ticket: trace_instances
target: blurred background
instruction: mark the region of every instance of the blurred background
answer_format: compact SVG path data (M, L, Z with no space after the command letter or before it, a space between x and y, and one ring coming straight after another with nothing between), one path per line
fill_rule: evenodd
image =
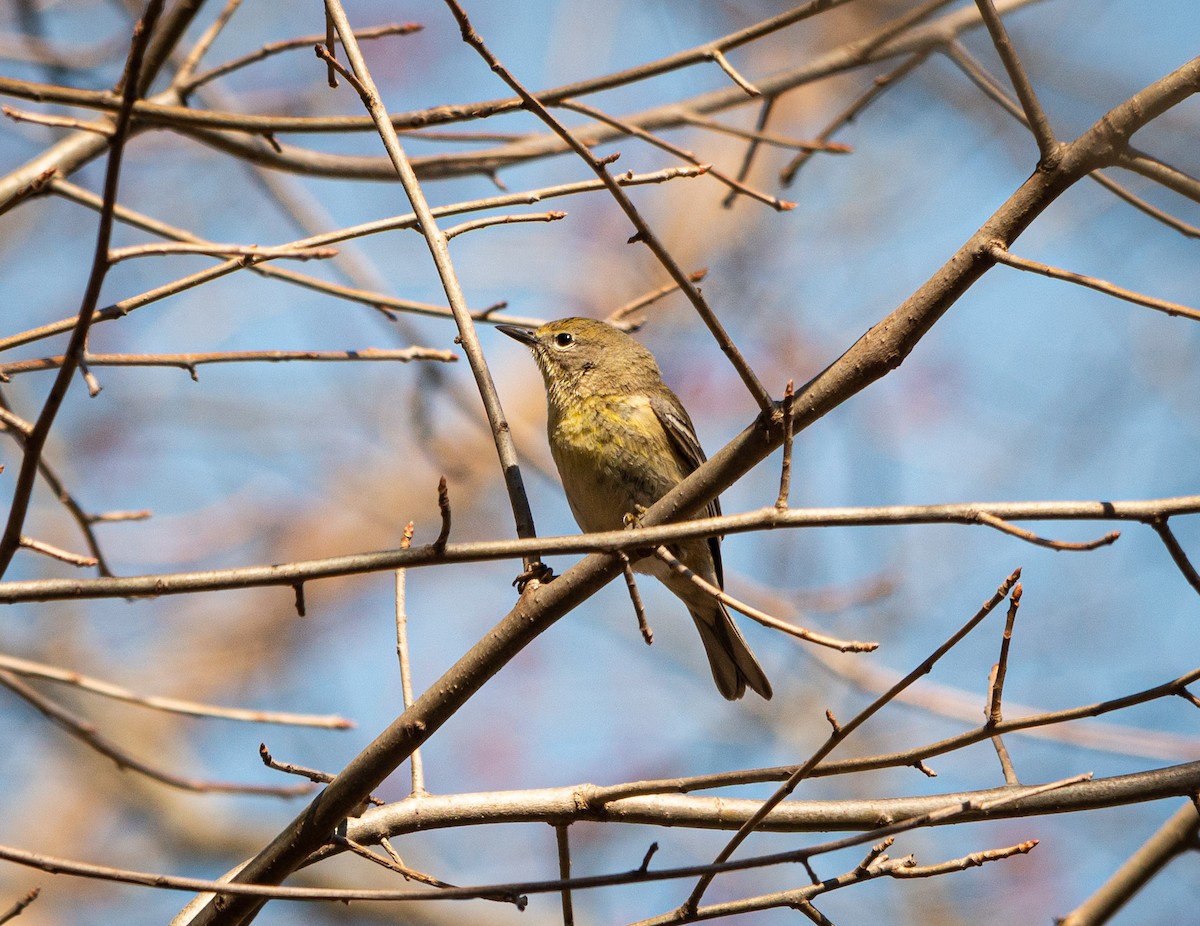
M875 696L859 668L905 674L955 629L1020 565L1025 591L1006 682L1007 716L1098 701L1166 682L1196 667L1200 603L1150 528L1130 523L1116 544L1087 554L1048 551L984 528L959 526L790 530L725 539L726 584L732 594L809 627L882 644L874 655L831 655L740 621L777 691L773 701L720 699L683 606L657 585L641 583L656 643L645 647L619 581L560 622L490 682L423 750L430 791L450 793L616 782L801 762L827 737L826 707L846 720ZM94 368L103 390L93 399L75 382L45 455L86 511L151 509L149 520L97 525L101 546L115 574L165 573L297 560L394 547L409 519L421 544L437 536L437 478L448 478L456 541L513 537L513 522L471 371L460 363L295 363L203 365L195 382L179 368ZM1153 498L1196 493L1200 335L1194 323L1000 266L967 292L897 371L796 437L793 506L918 504L960 501ZM929 277L1028 176L1038 159L1032 136L936 53L833 136L853 154L815 154L786 189L778 178L794 152L762 147L747 182L798 205L782 214L703 177L632 189L633 201L685 269L708 268L704 294L773 395L814 376ZM297 617L290 589L6 607L0 649L152 693L249 707L341 715L358 724L348 732L167 716L40 685L138 756L185 775L259 784L292 783L259 762L260 741L279 759L336 772L402 710L389 573L308 584L306 617ZM185 793L120 770L4 692L0 705L3 844L117 866L214 878L265 844L303 805L278 798ZM922 830L902 836L891 852L929 863L1036 837L1033 854L923 883L878 882L827 895L818 906L835 922L1042 923L1075 907L1177 808L1174 801L1079 814ZM212 241L279 245L305 236L300 211L326 230L410 212L398 184L273 173L274 193L248 164L173 131L145 131L128 144L119 201ZM455 346L453 321L375 309L241 271L93 328L91 351L122 354ZM669 280L605 193L531 206L568 211L565 221L484 229L453 240L452 255L470 305L531 319L606 314ZM1200 9L1187 0L1043 0L1005 19L1058 136L1072 139L1109 109L1195 55ZM548 88L652 61L787 10L782 2L522 0L503 4L466 1L476 30L528 88ZM1196 245L1088 181L1070 190L1018 240L1013 252L1194 306L1200 282ZM95 245L95 212L43 195L0 217L0 296L6 336L76 314ZM507 96L438 1L349 3L355 28L412 20L425 29L362 46L389 110L406 111ZM4 76L95 89L118 79L133 18L120 2L11 0L0 8ZM1087 771L1106 777L1200 758L1195 708L1176 698L1077 725L1108 734L1108 749L1085 748L1058 734L1007 738L1021 781L1039 783ZM407 579L413 673L422 691L511 608L518 560L412 571ZM655 352L711 454L747 426L758 409L686 301L677 294L647 310L639 338ZM939 664L926 686L936 709L893 705L836 754L867 755L934 741L978 724L1004 620L998 613ZM410 865L461 885L554 876L554 830L532 825L429 832L395 840ZM481 325L482 343L515 434L540 535L576 533L545 445L542 382L525 349ZM352 88L328 89L324 66L304 47L232 73L192 105L274 115L361 114ZM36 885L44 889L22 923L166 922L188 895L71 879L0 866L0 909ZM446 301L420 234L402 230L346 242L338 260L290 266L330 281L442 306ZM872 33L915 5L862 0L731 51L733 66L754 82ZM656 867L707 861L725 841L724 834L581 824L571 828L576 875L634 868L657 839ZM896 770L804 783L800 798L866 798L992 787L1004 782L990 744L930 761L939 778ZM258 922L560 922L559 898L547 894L521 914L500 905L268 905ZM324 31L320 5L246 0L205 57L201 70L282 39ZM812 138L899 57L795 89L777 100L767 130L789 138ZM720 68L708 63L586 98L622 116L730 86ZM688 888L678 883L577 894L579 922L626 922L675 908ZM1195 862L1178 860L1114 921L1171 922L1200 896ZM1189 174L1200 171L1195 98L1150 125L1134 142ZM172 255L117 264L100 299L103 306L211 265L213 258ZM558 156L503 169L498 178L513 192L591 178L576 157ZM0 174L31 160L67 131L8 119L0 128ZM25 532L71 550L83 549L77 525L41 484ZM665 136L733 175L746 141L693 126ZM771 504L778 489L778 453L722 496L727 514ZM802 870L721 877L709 901L806 884ZM382 155L378 136L363 132L281 136L286 143L338 154ZM342 858L298 876L296 883L392 885L385 872ZM23 373L2 389L15 414L35 419L54 374ZM635 138L598 147L622 155L614 170L655 171L681 162ZM497 194L487 175L425 182L434 206ZM1115 176L1160 207L1195 224L1197 206L1134 176ZM463 132L542 133L534 117L520 113L450 128ZM5 579L75 575L71 567L23 551ZM497 145L402 136L414 157ZM985 31L971 29L960 41L995 76L1003 73ZM821 837L757 835L744 852L792 849ZM1092 539L1106 524L1030 525L1058 539ZM0 362L62 353L63 336L6 351ZM749 99L714 118L752 129L761 105ZM1183 547L1200 558L1197 520L1174 520ZM816 863L827 878L858 864L856 850ZM409 793L407 765L378 792L391 801ZM99 193L103 158L69 179ZM31 34L67 60L28 60ZM11 440L0 447L9 487L21 457ZM185 50L219 12L215 2L195 19ZM115 245L154 240L144 232L118 226ZM783 910L754 915L754 923L793 922ZM21 110L67 111L6 99Z

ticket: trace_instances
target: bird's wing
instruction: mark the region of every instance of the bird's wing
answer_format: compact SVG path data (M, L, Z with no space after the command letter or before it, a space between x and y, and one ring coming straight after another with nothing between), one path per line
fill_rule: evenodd
M692 421L679 399L669 389L651 396L650 401L651 407L668 437L671 444L683 462L685 474L690 474L707 459L697 439ZM719 586L723 587L723 571L720 551L719 538L711 537L709 541ZM705 509L707 516L721 516L719 498L714 498Z

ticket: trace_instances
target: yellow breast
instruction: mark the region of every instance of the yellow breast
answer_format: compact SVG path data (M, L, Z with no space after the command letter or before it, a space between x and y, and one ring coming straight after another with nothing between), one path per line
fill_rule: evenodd
M584 531L621 529L625 513L632 513L638 505L649 507L683 478L685 472L647 397L591 396L564 409L551 409L548 425L549 443L574 517Z

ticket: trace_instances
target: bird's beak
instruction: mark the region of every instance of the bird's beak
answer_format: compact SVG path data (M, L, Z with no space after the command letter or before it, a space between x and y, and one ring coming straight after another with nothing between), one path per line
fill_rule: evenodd
M495 329L508 336L530 347L536 345L537 339L534 333L531 329L510 325L497 325Z

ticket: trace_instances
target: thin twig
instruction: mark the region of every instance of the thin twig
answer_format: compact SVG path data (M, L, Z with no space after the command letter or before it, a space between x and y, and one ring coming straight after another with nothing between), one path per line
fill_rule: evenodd
M994 728L1003 721L1002 710L1002 699L1013 629L1022 594L1022 587L1019 583L1012 592L1001 644L999 659L989 672L989 702L984 711L986 728ZM1016 785L1020 783L1007 748L999 734L991 736L991 741L1000 764L1007 785Z
M757 622L800 639L843 652L871 652L879 648L879 642L850 641L842 640L817 633L781 620L740 601L715 585L703 579L686 566L663 545L654 549L654 554L670 568L724 604Z
M571 876L571 863L569 839L569 824L559 824L554 826L556 837L559 877L563 881L569 883ZM561 893L561 902L563 926L574 926L573 902L571 888L565 883Z
M182 369L190 373L193 379L197 378L195 367L206 364L258 362L270 363L296 361L321 362L377 361L384 362L403 362L422 361L455 362L459 358L453 351L420 347L397 349L366 348L346 351L284 351L280 350L240 351L188 354L86 354L86 361L91 366L136 367L172 367ZM65 358L59 355L0 364L0 381L6 381L14 375L60 368ZM134 512L140 517L145 517L145 512Z
M43 456L39 461L38 472L55 498L65 507L78 526L92 555L97 561L98 572L104 577L111 577L112 573L102 553L93 526L101 517L87 513ZM33 425L13 413L4 395L0 392L0 426L13 435L14 439L22 446L33 429Z
M729 77L751 97L761 96L762 92L740 74L731 64L719 49L713 48L708 55Z
M189 84L200 62L241 4L243 0L227 0L222 10L194 44L177 68L172 80L172 87L181 88Z
M1176 565L1194 590L1200 593L1200 576L1168 524L1168 519L1165 515L1151 520L1150 523L1167 549Z
M868 852L855 868L856 872L864 873L879 862L878 861L886 857L885 852L894 844L895 836L888 836L883 841L870 847Z
M36 900L40 894L42 888L33 888L6 910L0 913L0 924L7 923L21 914L25 908L26 908Z
M287 774L303 777L316 784L328 784L334 779L334 775L315 769L291 763L285 763L275 760L265 743L260 743L259 750L260 759L267 768ZM364 803L382 806L385 802L369 794Z
M736 177L739 182L744 182L748 179L754 159L761 145L766 139L765 131L775 105L780 97L773 95L763 101L756 118L755 129L743 155ZM722 201L722 207L727 210L732 208L737 199L737 190L730 189ZM694 125L696 119L706 119L690 112L684 116ZM714 126L721 125L713 120L704 120L712 122Z
M1001 766L1006 785L1018 787L1021 783L1019 777L1016 773L1011 757L1002 737L998 734L991 737L991 742Z
M1187 173L1148 154L1138 151L1131 146L1127 146L1126 153L1119 157L1117 161L1118 166L1147 178L1164 187L1194 202L1200 202L1200 179Z
M336 30L332 16L326 10L325 19L325 46L327 50L328 67L327 72L327 84L330 89L338 88L337 75L338 71L349 77L343 68L339 68L336 59ZM321 45L317 45L318 56L320 56Z
M359 79L355 73L337 60L336 55L330 50L331 42L327 44L318 44L314 46L316 56L327 63L330 77L329 85L332 90L337 88L336 74L341 74L361 96L365 98L370 93ZM332 28L333 22L327 15L327 28Z
M849 154L854 152L853 146L844 143L815 140L793 139L763 131L765 120L761 112L768 111L774 99L764 101L756 129L748 130L693 113L682 113L681 118L685 123L708 129L715 132L749 140L753 143L813 153ZM739 172L738 180L745 180L744 176Z
M64 128L95 133L110 139L114 130L110 121L104 120L89 121L71 117L25 111L4 104L0 109L4 116L16 122L23 122L53 128Z
M129 689L70 670L5 654L0 654L0 668L21 676L35 677L69 685L96 695L155 710L193 716L216 718L244 722L303 726L336 729L349 729L355 726L354 722L335 715L318 715L224 707L174 698L139 694Z
M183 82L175 81L181 94L186 97L199 87L227 74L285 51L299 49L311 49L315 44L329 41L326 34L313 34L266 44L254 51L223 63ZM356 30L356 36L361 41L396 35L403 36L423 30L423 25L411 23L389 24Z
M440 889L450 889L458 886L407 866L395 851L388 840L380 840L389 857L384 858L373 852L365 845L341 835L335 835L333 839L334 844L343 846L354 854L390 871L399 874L407 880L415 881ZM506 903L513 903L511 895L500 894L493 896L481 895L480 899L495 900Z
M859 47L858 56L864 57L880 49L894 39L918 26L939 10L957 0L926 0L888 23ZM934 32L940 32L939 39L944 38L945 32L941 32L939 26L950 25L946 22L957 12L956 25L948 30L953 34L957 34L964 26L965 9L959 9L937 23L930 24ZM980 21L967 21L973 26ZM927 43L921 42L920 47L928 47ZM1025 4L1018 0L1017 7Z
M730 189L770 206L778 211L788 211L796 207L795 203L780 199L752 188L712 166L704 163L691 152L669 142L645 130L609 115L595 107L572 100L562 100L556 106L581 113L668 152L698 167L706 165L708 175L727 185Z
M1042 162L1047 164L1054 158L1058 144L1045 112L1039 101L1004 25L991 0L976 0L976 4L994 45L1008 73L1037 144Z
M897 68L875 77L869 89L838 114L817 134L815 141L826 144L833 134L852 122L876 99L888 88L895 85L914 70L928 58L931 50L924 50L911 55ZM785 187L790 186L801 167L810 160L815 152L803 149L780 171L780 180Z
M84 568L96 566L99 562L95 556L85 556L67 551L45 542L26 536L20 536L20 547L52 558L71 565Z
M616 309L605 318L606 322L627 331L634 331L641 327L642 319L630 319L634 314L643 309L648 307L668 295L679 290L679 284L674 282L663 285L639 296ZM698 283L704 280L708 272L708 268L702 268L689 274L688 278L694 283Z
M1034 839L1004 848L976 852L960 858L926 866L899 867L889 873L891 877L900 879L922 878L936 876L980 866L988 862L1004 859L1020 854L1027 854L1039 844L1039 840Z
M816 509L790 508L783 512L772 506L747 512L629 529L551 537L450 543L440 552L427 545L404 551L367 552L280 564L247 566L198 572L160 573L141 576L0 581L0 603L68 599L155 596L258 587L283 586L329 578L413 567L497 560L525 556L538 549L548 554L612 553L699 538L772 529L810 527L858 527L904 524L948 524L979 525L979 511L987 510L1007 520L1135 521L1151 524L1160 518L1200 513L1200 495L1169 498L1119 501L1002 502Z
M786 385L782 402L782 413L784 434L783 441L783 451L779 492L774 506L779 509L787 509L789 500L792 462L794 417L794 380L789 380Z
M985 713L988 725L994 726L1002 722L1002 698L1015 619L1020 606L1023 588L1019 582L1013 589L1009 599L1009 606L1003 632L999 657L996 665L994 679L990 687L989 705Z
M1019 538L1035 545L1062 551L1090 551L1114 543L1120 536L1120 531L1112 531L1099 538L1090 541L1078 542L1061 541L1042 537L1030 531L1018 527L988 512L980 512L978 516L979 522L1005 533Z
M806 899L798 902L794 905L794 909L800 912L818 926L836 926L833 922L816 908L811 901Z
M282 797L293 797L310 793L313 789L307 785L283 788L255 785L246 785L178 776L141 761L97 731L93 724L79 717L25 683L14 673L0 668L0 683L25 701L49 720L97 752L113 761L120 770L129 769L168 786L187 791L207 793L255 794Z
M539 222L552 222L560 220L566 217L567 213L560 211L551 211L539 213L516 215L493 216L469 221L445 230L443 236L448 240L470 231L500 225Z
M433 544L433 550L437 553L444 551L448 540L451 528L451 508L446 477L442 475L439 479L437 491L437 499L441 520L439 533Z
M115 510L87 516L89 523L111 523L146 520L152 517L152 511L147 509L139 510Z
M653 645L653 631L649 625L644 606L636 581L628 555L624 551L620 551L616 554L622 561L624 578L642 637L647 645Z
M1088 287L1115 297L1174 316L1182 316L1200 322L1200 310L1176 303L1148 296L1116 285L1105 280L1065 270L1014 255L998 242L990 250L991 255L999 262L1015 268Z
M402 568L395 571L395 601L396 647L401 679L402 695L404 708L408 709L413 703L413 690L407 631L408 617L406 603L406 570ZM410 757L411 785L411 795L418 796L428 793L424 781L423 762L420 749L415 749ZM409 521L404 529L400 544L402 550L410 549L414 530L414 522Z
M1185 221L1152 204L1101 172L1095 172L1089 176L1094 181L1124 201L1156 221L1189 238L1200 238L1200 226Z

